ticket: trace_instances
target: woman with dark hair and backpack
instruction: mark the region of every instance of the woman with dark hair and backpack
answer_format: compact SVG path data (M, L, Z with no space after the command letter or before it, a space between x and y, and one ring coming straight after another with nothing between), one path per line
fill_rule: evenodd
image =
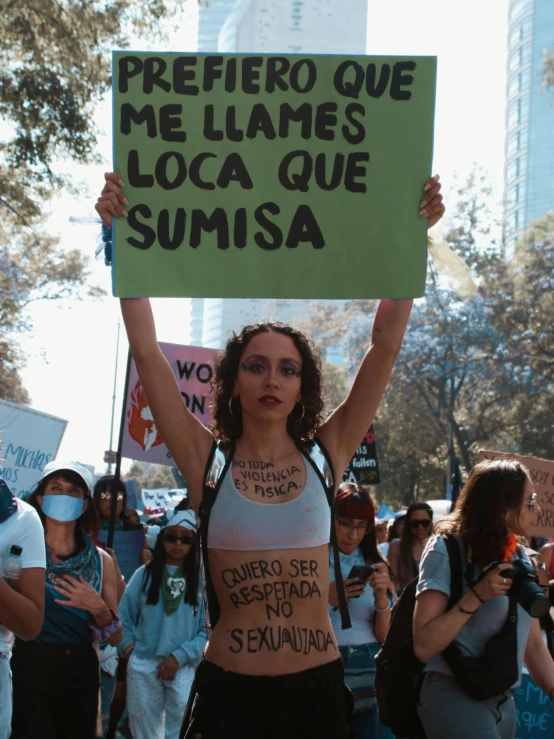
M404 589L410 580L417 576L419 569L419 564L426 544L432 534L433 518L433 510L426 502L418 501L411 504L406 512L406 516L401 538L391 542L388 553L388 558L395 584L400 590Z
M187 739L200 735L209 739L249 739L253 737L303 739L346 739L349 731L349 696L344 687L343 667L328 615L329 543L332 535L329 500L340 477L373 420L400 348L411 308L412 300L382 300L378 306L369 348L347 398L324 423L320 360L306 337L294 328L276 323L255 324L232 336L216 364L213 392L214 431L207 430L186 408L172 370L158 347L152 313L147 299L123 299L121 303L131 351L156 424L176 464L186 480L194 510L200 514L210 621L213 628L204 658L199 665L182 732ZM110 173L96 207L107 228L113 216L124 216L125 197L119 175ZM432 178L426 183L422 214L433 226L444 214L438 178ZM217 448L216 440L228 443Z
M354 739L392 739L393 733L379 722L374 691L375 663L374 659L388 631L391 603L392 585L387 564L377 545L375 529L375 511L372 499L363 486L344 482L337 491L335 522L341 567L352 628L342 631L338 610L339 605L336 584L332 567L329 593L330 617L345 668L345 681L352 691L354 699L354 714L352 720Z
M550 698L554 701L554 663L542 638L538 617L533 619L528 611L540 614L548 604L523 547L518 546L516 537L528 535L540 511L531 480L526 469L515 459L499 459L482 462L473 468L451 516L438 524L439 533L453 534L461 555L460 583L453 583L451 576L451 562L445 540L438 535L429 542L421 563L413 627L415 655L426 664L418 711L428 739L473 739L480 736L489 739L513 739L516 731L516 715L512 692L520 683L523 661L532 678ZM454 603L448 603L455 588L463 595Z
M155 547L152 561L133 575L120 604L120 614L124 635L120 648L121 653L130 657L127 669L127 704L130 727L134 739L177 739L184 711L193 681L194 673L207 641L204 609L198 581L198 553L194 545L197 526L194 511L171 511L165 515Z

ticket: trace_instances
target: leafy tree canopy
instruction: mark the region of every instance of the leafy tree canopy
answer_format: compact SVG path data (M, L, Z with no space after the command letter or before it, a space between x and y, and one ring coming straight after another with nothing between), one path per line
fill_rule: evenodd
M425 300L415 302L403 346L375 422L382 478L377 497L397 506L418 498L444 498L449 437L466 473L476 461L480 447L554 458L554 443L551 420L554 407L554 331L552 321L554 313L554 213L539 221L525 235L512 262L506 263L499 238L500 228L491 211L491 190L484 175L477 170L449 197L450 213L443 240L467 261L479 281L478 292L472 298L461 299L444 287L434 269L429 269ZM326 314L327 328L322 320L319 306L312 311L311 332L321 343L331 343L338 335L351 380L369 344L375 301L353 301L345 313Z
M135 480L137 487L137 494L140 498L143 489L151 489L168 488L172 489L176 487L176 480L173 474L173 469L163 465L157 465L135 461L132 465L128 473L122 478L125 480Z
M0 345L9 349L0 353L0 397L17 402L30 402L17 373L25 361L17 347L15 333L27 330L24 309L33 300L81 296L87 279L86 259L79 250L63 251L57 239L46 235L43 209L51 196L67 183L56 171L56 163L64 158L87 164L96 158L96 140L93 108L110 86L110 49L127 45L130 32L147 35L150 40L161 36L161 20L170 15L178 20L183 3L178 0L11 0L0 5L0 118L3 124L0 133L0 323Z

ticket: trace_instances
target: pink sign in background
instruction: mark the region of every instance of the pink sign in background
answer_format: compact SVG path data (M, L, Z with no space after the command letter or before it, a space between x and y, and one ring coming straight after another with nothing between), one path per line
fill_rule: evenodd
M124 416L125 422L121 456L140 461L173 466L173 460L156 426L146 397L139 379L134 361L131 361L129 383ZM213 366L216 350L208 348L187 346L160 342L159 346L173 370L185 404L204 425L208 426L212 419L209 403Z

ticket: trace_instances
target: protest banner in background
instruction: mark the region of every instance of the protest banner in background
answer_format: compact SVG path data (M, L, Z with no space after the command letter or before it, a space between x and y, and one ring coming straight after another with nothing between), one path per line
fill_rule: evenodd
M532 482L537 495L541 512L537 514L537 521L529 533L533 536L547 538L554 537L554 462L538 458L493 451L479 450L479 461L504 457L516 459L529 469Z
M41 477L44 466L56 457L67 424L66 420L0 399L0 474L15 495L22 498L32 489Z
M187 497L188 493L186 489L175 489L162 488L153 490L142 489L142 498L144 513L145 517L152 516L162 515L166 510L170 510L176 507L180 501Z
M380 479L374 431L372 425L363 440L357 449L354 456L344 471L342 481L352 483L359 484L374 485L379 483Z
M294 56L115 52L113 58L114 167L124 182L128 217L115 220L114 234L113 290L116 296L314 298L406 298L424 295L427 252L427 222L419 216L419 205L432 163L436 57Z
M156 464L172 465L172 459L155 424L137 373L134 360L131 364L124 417L125 423L121 454L124 457ZM207 427L211 422L212 418L209 406L209 396L213 371L213 366L216 350L207 348L186 346L160 342L160 348L172 368L178 383L184 402L191 412Z
M524 672L520 687L515 690L514 697L517 719L516 739L550 739L554 734L554 711L550 699L532 680L529 675Z
M115 531L112 547L117 557L119 568L127 583L134 573L141 565L140 559L141 553L145 546L145 535L144 530L133 530L131 531ZM105 545L107 543L108 535L108 530L100 530L98 537Z
M377 460L377 448L375 445L375 435L372 425L369 430L346 468L342 477L342 482L352 482L359 485L377 485L381 480L379 473L379 464Z

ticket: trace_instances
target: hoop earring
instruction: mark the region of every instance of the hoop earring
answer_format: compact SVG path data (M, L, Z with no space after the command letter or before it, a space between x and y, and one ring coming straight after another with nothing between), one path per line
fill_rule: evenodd
M305 407L302 401L300 401L300 403L302 407L302 412L299 418L296 419L292 417L292 412L290 415L291 420L296 424L300 423L304 417L305 413Z
M237 397L232 395L229 400L228 406L230 415L234 417L235 417L239 414L233 413L232 408L232 401Z

